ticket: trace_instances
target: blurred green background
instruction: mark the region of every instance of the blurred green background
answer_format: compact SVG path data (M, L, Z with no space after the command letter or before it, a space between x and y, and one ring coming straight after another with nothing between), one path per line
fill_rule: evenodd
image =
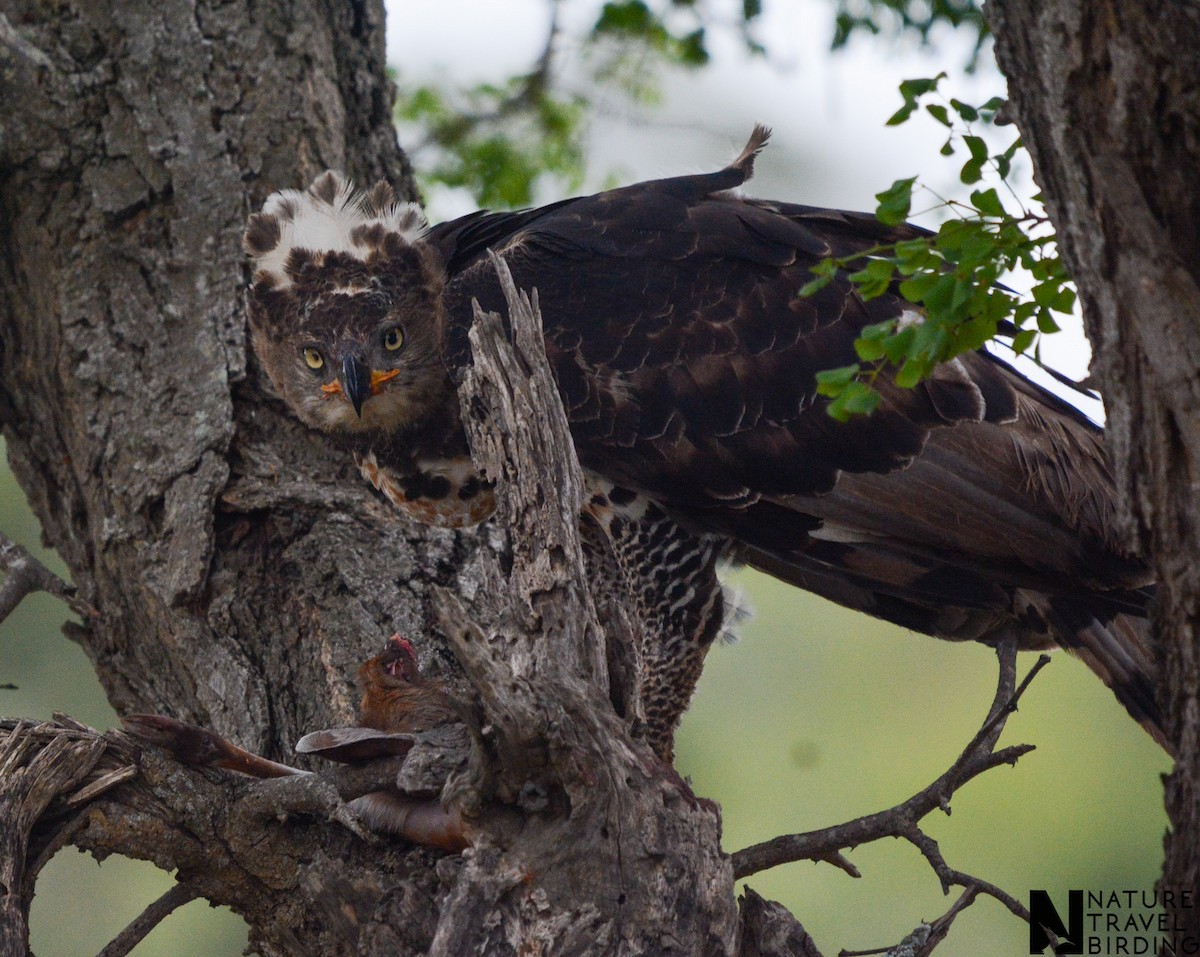
M724 809L724 846L731 851L780 834L830 825L901 802L945 771L980 724L995 687L995 656L986 648L937 642L852 613L753 573L737 572L731 579L744 591L756 614L739 628L740 641L716 646L680 734L677 764L700 794L718 800ZM1035 886L1057 894L1074 887L1149 889L1157 878L1165 823L1158 779L1169 762L1084 666L1060 654L1033 682L1003 742L1033 742L1038 748L1012 768L997 768L964 788L952 803L953 816L932 815L926 824L952 866L994 882L1023 900ZM895 944L921 920L933 920L949 906L928 866L911 846L889 839L848 854L864 875L857 881L829 865L792 864L750 878L753 889L792 908L826 954ZM172 881L150 864L113 857L102 863L69 848L53 860L39 881L32 916L32 948L39 957L95 954ZM0 682L19 686L0 691L0 715L45 718L58 709L101 729L116 721L81 650L58 632L68 609L44 595L33 595L0 628ZM132 952L139 957L232 957L245 948L245 925L227 910L195 901L176 912ZM982 898L961 917L939 954L998 956L1027 953L1027 928L995 902ZM0 529L62 572L56 556L38 547L39 528L10 472L0 476ZM1035 659L1022 656L1022 674Z

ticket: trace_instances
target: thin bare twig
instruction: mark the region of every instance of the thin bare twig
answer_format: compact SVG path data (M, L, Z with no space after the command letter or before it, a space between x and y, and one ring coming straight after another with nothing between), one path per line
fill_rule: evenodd
M982 726L950 768L927 787L899 805L838 825L815 831L783 836L735 852L733 859L735 877L739 879L769 868L794 861L824 859L837 852L885 837L908 837L915 825L934 809L948 811L950 798L962 786L986 770L1001 764L1011 764L1033 749L1033 745L1019 745L993 751L1005 723L1032 678L1049 660L1043 655L1018 687L1015 680L1015 647L1004 645L997 650L1000 661L1000 677L997 695Z
M959 914L974 903L982 889L977 886L973 885L965 889L948 911L929 925L930 933L925 948L918 953L924 955L931 952L947 935L951 926Z
M198 891L187 884L177 883L151 904L107 945L99 952L98 957L125 957L139 943L163 920L177 909L200 896Z
M1013 764L1034 746L1021 745L995 750L1009 715L1013 713L1033 678L1050 660L1043 654L1020 682L1016 681L1016 645L1008 641L997 648L999 671L996 693L984 722L949 769L923 790L899 805L843 824L811 832L781 836L736 852L732 857L735 878L739 879L764 869L797 860L821 860L836 863L854 877L859 874L840 852L884 837L897 837L908 841L926 858L947 894L954 885L966 888L956 905L932 925L922 925L924 938L908 940L887 952L926 954L945 936L956 915L982 893L995 898L1019 918L1030 920L1028 910L1013 896L989 882L948 866L935 840L921 830L919 824L935 808L950 813L950 800L957 790L983 772L1001 764ZM884 952L867 950L858 954Z
M842 949L837 957L871 957L882 954L888 957L926 957L944 940L957 916L974 902L983 889L978 886L973 885L966 888L946 913L930 923L921 923L898 944L892 946L853 951Z

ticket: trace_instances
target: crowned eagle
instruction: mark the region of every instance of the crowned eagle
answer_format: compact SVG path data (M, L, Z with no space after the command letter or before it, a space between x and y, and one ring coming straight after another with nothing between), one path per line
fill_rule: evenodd
M484 521L492 511L491 485L471 466L455 385L468 362L472 303L501 312L505 303L488 251L504 258L519 288L538 291L548 356L589 490L581 520L591 559L627 595L638 620L646 738L664 758L727 608L715 569L720 561L741 562L843 605L940 638L994 643L1014 636L1022 649L1064 647L1084 660L1164 745L1146 617L1153 581L1147 563L1127 549L1115 529L1115 489L1102 431L1067 403L985 350L960 355L913 389L879 376L880 405L873 414L842 423L828 415L816 373L856 361L854 342L866 326L889 319L920 323L923 314L895 290L866 301L844 271L812 295L799 294L821 260L855 258L880 245L920 235L916 227L884 225L871 215L749 198L733 191L747 180L769 131L757 126L742 154L719 172L654 180L518 212L478 212L430 227L416 204L398 202L386 183L362 193L331 172L305 190L276 192L248 222L244 241L255 268L249 311L255 349L278 392L298 417L353 451L365 476L410 519L452 526Z

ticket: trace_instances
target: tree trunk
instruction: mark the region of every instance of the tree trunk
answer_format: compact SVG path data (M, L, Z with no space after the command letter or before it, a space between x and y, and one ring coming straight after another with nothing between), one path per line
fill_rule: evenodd
M1161 888L1192 891L1186 907L1176 894L1171 916L1195 938L1200 932L1200 641L1200 514L1195 494L1200 475L1200 204L1196 191L1200 170L1200 6L1163 0L1133 4L1112 0L1054 0L1033 4L1015 0L989 0L987 10L997 37L997 57L1008 79L1013 113L1033 158L1068 268L1078 285L1088 334L1094 349L1093 375L1106 400L1108 436L1123 497L1125 528L1132 544L1152 556L1160 580L1156 616L1163 666L1160 688L1179 758L1165 790L1171 826Z
M412 174L395 141L384 63L383 3L144 2L55 4L0 0L0 95L6 114L0 144L0 343L0 412L13 469L91 613L69 635L86 649L117 712L160 712L207 727L269 757L292 761L291 746L306 730L350 722L356 701L351 675L393 630L412 637L432 673L452 671L450 646L433 633L451 608L463 632L450 635L499 740L499 763L463 780L487 838L456 867L438 866L435 854L393 842L367 843L325 820L284 827L266 789L185 769L148 752L134 781L117 780L70 839L81 847L150 858L216 903L227 903L250 922L251 946L268 955L518 952L590 953L600 939L615 953L730 954L736 933L730 864L720 850L718 814L625 735L604 692L603 645L574 641L575 658L556 657L567 626L598 637L581 567L570 566L551 596L523 579L517 548L511 594L497 559L505 538L484 530L455 533L406 524L364 484L348 460L289 416L249 357L242 301L248 274L240 243L245 216L276 188L300 186L327 167L364 181L384 178L412 198ZM512 654L540 665L537 695L514 678L471 622L502 622L515 594L529 602ZM550 705L557 680L587 692L552 732L534 718ZM505 829L499 803L517 810L526 827ZM579 546L568 542L551 556L567 563ZM306 796L316 813L330 798Z

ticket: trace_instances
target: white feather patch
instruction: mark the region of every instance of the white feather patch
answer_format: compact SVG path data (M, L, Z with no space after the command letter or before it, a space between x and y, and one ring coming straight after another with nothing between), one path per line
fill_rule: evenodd
M378 225L410 245L419 241L428 229L428 223L419 205L409 202L395 202L376 210L368 201L367 194L355 189L352 182L331 171L318 178L307 191L281 190L269 196L263 206L263 214L274 218L279 225L280 239L274 249L254 257L257 269L270 273L281 289L292 284L284 266L293 249L303 249L318 252L343 252L365 261L376 245L356 240L351 236L357 228ZM318 194L318 190L328 176L336 185L332 203Z

